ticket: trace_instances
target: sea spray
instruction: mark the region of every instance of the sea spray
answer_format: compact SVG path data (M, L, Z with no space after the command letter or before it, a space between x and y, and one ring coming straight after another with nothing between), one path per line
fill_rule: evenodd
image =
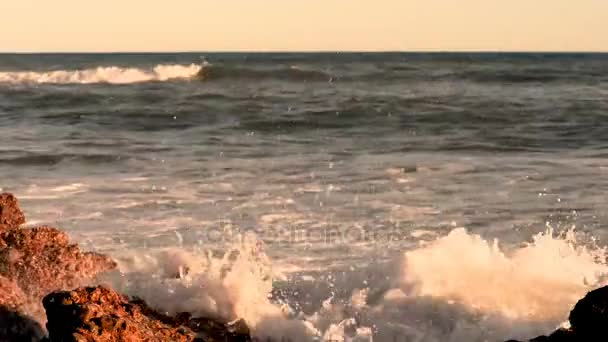
M428 296L458 302L475 311L498 313L509 318L542 321L564 319L568 309L608 272L608 267L605 263L605 249L591 248L577 244L577 238L574 231L569 231L556 238L552 229L534 236L533 241L509 253L504 252L500 247L498 241L488 242L480 236L467 233L465 229L461 228L418 249L405 253L402 278L405 284L414 286L413 293L418 296Z
M584 246L572 230L557 236L552 230L536 235L530 243L511 249L501 247L499 241L488 241L461 228L402 254L400 262L403 267L397 272L385 265L389 281L378 275L368 282L362 282L358 272L369 272L364 268L343 272L343 278L327 288L352 287L351 295L344 297L333 291L324 292L309 288L322 304L312 313L298 312L297 298L273 298L273 274L271 262L264 252L264 246L250 233L220 256L209 253L193 253L182 250L165 250L157 253L137 254L120 257L122 276L111 280L117 289L145 300L155 307L170 314L185 311L201 316L230 320L243 318L257 338L277 340L310 341L490 341L532 337L550 331L566 320L572 305L608 271L605 261L605 250L592 246ZM374 265L368 267L379 268L384 266Z

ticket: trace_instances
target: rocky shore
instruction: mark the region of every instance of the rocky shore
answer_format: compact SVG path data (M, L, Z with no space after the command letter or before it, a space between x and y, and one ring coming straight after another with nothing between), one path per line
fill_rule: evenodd
M116 262L102 254L81 251L76 244L71 244L66 233L51 227L21 228L26 220L15 197L10 194L0 194L0 341L45 341L49 342L66 341L212 341L251 341L249 330L244 321L226 322L204 317L193 317L186 312L172 316L156 311L139 298L130 298L96 282L97 275L114 270L117 266ZM570 328L558 330L549 335L535 338L529 341L539 342L608 341L608 286L590 292L576 304L570 314Z
M52 227L20 228L26 221L16 198L10 194L0 194L0 341L163 341L247 341L251 340L248 327L241 321L228 323L201 317L191 317L187 312L171 317L156 311L137 298L128 298L107 287L97 285L95 281L97 275L115 269L117 265L110 257L101 254L81 251L76 244L71 244L66 233Z

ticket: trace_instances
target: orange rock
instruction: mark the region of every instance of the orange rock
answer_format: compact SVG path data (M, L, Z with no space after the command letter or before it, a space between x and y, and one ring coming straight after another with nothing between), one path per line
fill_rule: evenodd
M87 288L80 288L73 291L55 292L50 294L44 298L43 303L47 313L47 329L51 341L85 341L89 342L106 341L195 341L195 335L190 329L179 327L173 327L143 313L141 305L129 302L127 298L105 287L89 287Z
M0 275L14 280L27 295L39 299L52 291L77 287L87 283L99 273L113 269L117 266L109 257L96 253L82 252L77 245L70 244L66 234L54 228L46 227L39 227L31 229L15 229L0 233Z
M40 341L44 335L44 331L38 322L28 316L23 312L27 299L25 293L18 287L16 283L4 277L0 277L0 341Z
M7 193L2 193L0 196L0 231L12 229L17 228L21 225L25 223L25 217L22 211L20 210L17 199L11 194Z

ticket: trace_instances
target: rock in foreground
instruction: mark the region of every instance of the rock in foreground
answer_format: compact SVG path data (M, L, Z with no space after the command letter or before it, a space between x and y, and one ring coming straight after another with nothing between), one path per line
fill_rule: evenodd
M11 194L6 193L2 193L0 196L0 231L8 230L16 228L25 223L25 217L19 207L17 199Z
M32 318L27 316L24 312L24 307L27 302L27 297L15 282L0 276L0 341L38 341L44 336L44 332L39 323Z
M176 329L146 316L139 305L130 303L126 297L120 295L113 291L103 287L89 287L67 292L55 292L44 298L43 304L47 314L48 320L46 325L51 341L194 341L194 335L190 332L183 329Z
M576 334L579 340L591 341L595 340L608 341L608 286L590 292L576 304L569 317L571 328Z
M0 341L85 341L89 342L130 341L250 341L249 330L245 324L227 324L210 319L194 318L185 313L171 317L153 310L140 300L131 300L105 287L81 287L72 291L63 291L91 283L99 273L115 269L116 263L105 255L81 251L77 245L70 243L67 234L51 227L40 227L29 229L19 229L26 220L15 197L10 194L0 194ZM48 332L48 338L40 323L45 321Z
M570 313L569 318L571 329L560 329L548 336L540 336L529 341L532 342L581 342L608 341L608 286L589 292L585 297L578 302ZM517 341L507 341L511 342Z
M46 310L48 319L47 326L50 341L166 341L249 341L249 331L234 332L227 326L222 326L218 323L203 322L199 319L191 319L186 315L181 315L175 318L164 315L153 310L141 301L137 300L132 301L108 288L102 287L89 287L77 289L73 291L55 292L44 298L43 304Z
M15 281L26 294L38 302L49 292L62 289L70 289L87 283L99 273L110 270L116 267L116 263L106 256L95 253L82 252L77 245L70 244L67 234L51 227L40 227L29 229L13 229L0 233L0 275Z

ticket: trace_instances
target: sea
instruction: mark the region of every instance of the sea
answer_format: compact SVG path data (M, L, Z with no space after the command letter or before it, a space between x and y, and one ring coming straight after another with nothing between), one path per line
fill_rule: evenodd
M567 325L569 310L587 291L606 284L608 233L608 54L508 53L194 53L168 54L0 54L0 191L16 194L31 226L48 225L62 228L81 248L108 254L119 262L119 270L98 280L170 314L181 312L226 320L244 319L257 339L278 341L403 342L498 341L527 339Z

